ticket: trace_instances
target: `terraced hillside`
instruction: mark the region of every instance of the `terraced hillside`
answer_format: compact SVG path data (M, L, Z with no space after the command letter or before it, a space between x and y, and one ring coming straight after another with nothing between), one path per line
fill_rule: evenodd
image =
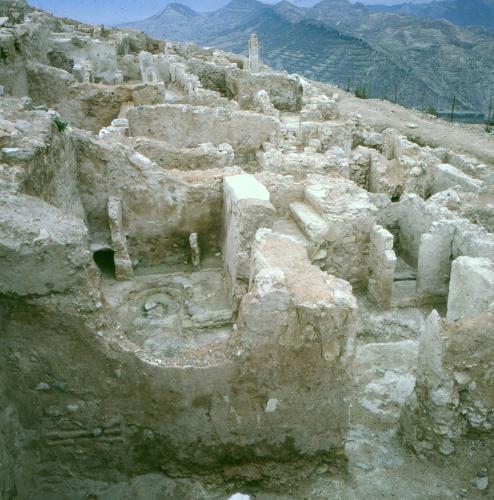
M494 34L460 28L440 20L373 12L362 5L353 5L345 0L326 0L309 9L299 8L285 1L273 6L253 0L235 0L216 12L199 14L178 4L170 4L163 11L149 19L125 26L144 31L153 36L213 46L226 50L245 53L249 34L256 31L261 39L261 58L269 65L342 86L361 87L372 97L383 97L410 106L425 108L431 105L439 109L448 109L455 94L459 109L485 112L494 86L494 75L490 68L494 67Z
M419 16L423 16L447 20L454 24L461 26L478 26L489 30L494 31L494 0L441 0L423 4L413 4L408 2L396 5L370 5L370 9L377 12L387 12Z

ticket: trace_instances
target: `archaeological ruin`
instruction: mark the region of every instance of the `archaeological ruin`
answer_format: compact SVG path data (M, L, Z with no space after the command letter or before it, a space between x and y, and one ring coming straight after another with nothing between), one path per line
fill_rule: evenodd
M494 461L494 140L481 148L474 133L390 104L397 119L377 122L381 112L367 115L359 100L334 87L270 69L259 59L259 41L253 33L246 42L250 57L149 37L138 31L109 29L51 16L18 0L0 0L0 499L70 499L385 498L493 498Z

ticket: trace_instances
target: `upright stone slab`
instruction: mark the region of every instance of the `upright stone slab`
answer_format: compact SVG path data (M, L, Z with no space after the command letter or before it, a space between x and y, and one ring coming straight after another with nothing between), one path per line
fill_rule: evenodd
M377 225L371 230L370 239L369 262L369 279L367 293L369 299L383 308L389 308L391 301L391 296L397 259L393 247L394 240L393 235L381 226Z
M494 264L491 260L482 258L462 257L458 257L453 263L449 291L447 317L448 321L455 321L464 317L480 315L488 311L490 305L494 303Z
M241 175L227 176L224 180L223 232L223 253L227 278L227 283L231 289L232 296L236 295L235 290L239 280L247 284L250 276L250 262L252 246L257 230L262 227L270 228L274 222L275 210L269 200L270 196L266 188L250 174L239 174Z
M256 73L259 72L259 45L258 38L256 34L251 34L249 41L249 68L252 73Z
M447 221L442 221L432 224L431 230L427 233L421 236L418 258L417 279L417 291L422 301L432 301L441 299L447 296L448 292L451 267L452 245L455 233L456 227L454 223Z
M155 65L154 56L150 53L142 50L139 54L139 66L141 74L142 81L145 83L156 83L159 81L159 77L157 69Z
M123 226L122 208L121 199L114 197L110 197L108 200L108 217L112 246L114 252L115 270L116 280L126 280L133 277L133 269L131 260L128 252L125 232Z

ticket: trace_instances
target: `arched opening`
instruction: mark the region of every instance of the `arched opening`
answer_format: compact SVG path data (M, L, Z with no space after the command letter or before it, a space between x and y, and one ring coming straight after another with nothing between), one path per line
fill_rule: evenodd
M101 249L93 253L93 257L96 264L104 277L115 278L115 270L114 251L110 249Z

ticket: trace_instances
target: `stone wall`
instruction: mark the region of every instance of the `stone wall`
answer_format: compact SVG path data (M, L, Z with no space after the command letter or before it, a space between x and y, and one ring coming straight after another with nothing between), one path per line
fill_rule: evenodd
M320 219L319 228L314 236L310 236L309 224L301 223L302 229L317 246L318 250L314 254L314 259L325 270L337 277L345 279L358 288L366 288L368 283L370 233L377 220L377 208L371 203L367 192L358 187L351 182L338 176L323 178L314 175L305 189L305 202L311 214L315 213L310 219Z
M206 170L214 168L224 168L233 166L235 155L233 149L229 144L224 143L216 146L211 143L207 143L201 144L194 148L183 149L165 142L154 139L139 137L134 140L133 144L135 150L148 158L164 169L189 170Z
M466 191L471 191L477 193L483 188L483 182L473 178L464 173L460 170L448 164L440 164L435 167L432 176L433 176L432 185L432 193L434 194L438 192L443 191L455 186L459 186Z
M8 389L8 380L5 371L0 372L0 498L14 498L16 491L16 477L18 472L22 470L22 464L25 463L25 457L18 444L23 440L22 430L19 425L19 419L15 407L12 403L10 392ZM8 321L9 309L4 301L0 298L0 323L3 329Z
M412 447L421 454L436 452L446 455L453 453L460 438L469 432L484 433L492 432L494 421L494 393L492 379L494 344L492 333L494 326L494 317L492 313L458 321L452 324L440 319L435 310L428 319L426 330L420 340L420 344L416 386L406 405L401 421L401 428L405 443Z
M128 249L132 260L153 263L163 262L171 254L179 250L187 256L189 233L198 232L201 246L205 249L217 251L220 236L224 171L219 169L183 172L162 170L150 160L128 148L117 148L100 140L81 134L75 139L78 152L78 174L80 194L86 214L89 230L93 244L110 247L110 237L107 214L107 201L110 196L117 196L122 202L124 227L127 235Z
M32 110L32 101L27 98L21 102L12 99L10 108L4 111L2 123L3 132L0 146L2 147L0 155L2 163L6 172L10 172L9 179L10 189L18 190L30 195L35 196L60 209L79 218L83 218L84 214L77 186L77 165L76 152L70 134L60 131L56 123L62 123L58 114ZM24 109L18 109L24 105Z
M226 83L228 96L238 101L242 109L255 109L255 97L260 90L265 90L269 95L271 101L275 108L281 111L300 111L302 105L303 89L297 77L281 73L252 73L248 71L236 69L229 69L226 74Z
M215 109L198 106L165 104L160 106L147 106L131 109L128 114L130 132L131 136L143 136L168 142L178 147L194 147L202 143L210 142L216 145L227 143L240 153L252 153L258 150L263 142L267 142L276 136L280 129L279 121L274 118L265 115L222 109Z

